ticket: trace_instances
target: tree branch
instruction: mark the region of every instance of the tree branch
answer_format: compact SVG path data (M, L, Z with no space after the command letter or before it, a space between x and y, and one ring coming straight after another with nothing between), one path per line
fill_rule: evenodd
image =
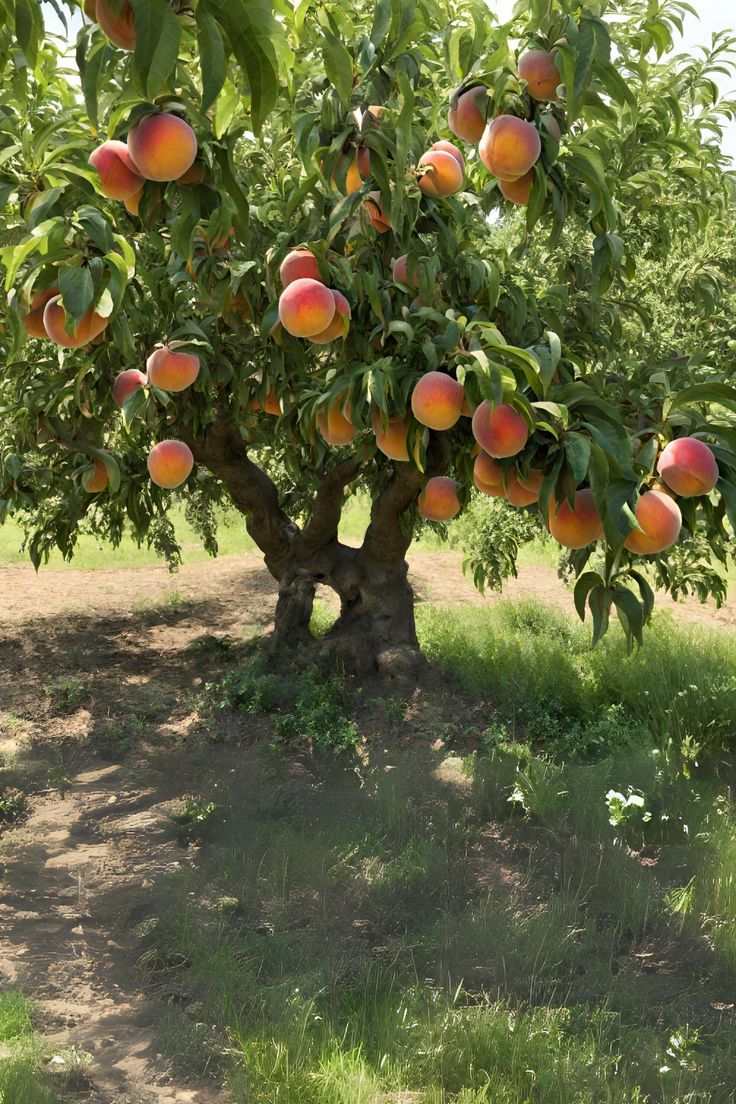
M279 581L282 577L294 543L299 536L299 529L280 507L277 488L265 472L249 459L244 442L236 426L221 414L203 437L194 438L191 434L182 434L198 462L209 468L227 487L235 506L246 515L246 529L263 554L266 565L273 576Z
M360 469L360 463L357 458L349 458L327 473L318 488L311 517L300 538L300 548L307 557L336 538L345 498L345 488L356 476Z

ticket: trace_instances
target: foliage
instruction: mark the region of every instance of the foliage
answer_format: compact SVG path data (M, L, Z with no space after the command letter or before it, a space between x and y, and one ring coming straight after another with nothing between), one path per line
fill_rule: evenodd
M171 496L149 481L144 459L154 441L175 436L199 446L219 419L229 420L251 457L272 476L288 514L301 519L313 512L316 490L337 458L316 430L317 414L349 401L360 465L356 485L377 499L392 467L376 446L370 415L405 416L418 373L439 369L457 377L473 407L485 399L510 403L530 426L529 444L504 470L544 470L539 510L590 485L606 531L602 561L587 569L590 546L573 555L579 613L590 611L599 638L615 608L629 640L640 640L653 595L623 543L635 523L637 495L653 484L658 451L673 436L694 435L711 445L722 474L714 494L681 501L686 542L656 560L657 579L674 592L722 593L722 582L703 557L704 545L726 566L736 525L736 391L731 387L733 263L725 243L732 239L734 182L717 145L733 103L716 101L713 74L730 70L731 38L719 35L703 58L670 57L687 5L674 0L518 5L509 23L499 25L483 0L320 3L315 9L259 0L131 1L140 34L133 52L118 51L95 25L85 24L76 44L80 96L33 0L0 0L0 62L10 75L0 97L0 204L4 217L0 263L8 299L0 335L0 517L15 513L30 521L29 555L38 566L55 546L71 557L82 525L118 544L127 526L176 563L178 554L167 514ZM422 152L445 131L443 116L450 92L480 81L486 86L489 110L530 117L543 142L525 218L511 211L477 157L468 156L466 190L443 201L423 196L415 167ZM197 134L202 180L193 184L146 182L137 217L100 194L98 177L87 161L96 139L125 137L131 126L160 106L187 117ZM348 298L353 314L345 340L324 347L301 342L277 327L277 268L289 248L310 246L324 273ZM35 292L56 285L73 320L93 306L108 323L102 343L69 352L27 338L23 321ZM119 370L141 364L160 340L178 343L204 361L198 381L176 397L150 385L133 392L120 415L110 393ZM555 48L565 101L535 104L517 75L517 55L527 47ZM457 479L463 504L471 497L473 437L462 418L439 442L443 468ZM193 474L189 517L214 553L213 504L232 493L226 478ZM402 252L437 285L438 299L414 308L407 292L390 277L390 261ZM409 454L423 472L434 470L437 437L409 416ZM359 144L370 152L372 179L345 196L347 164ZM363 200L377 188L391 229L378 236ZM109 488L93 496L83 489L95 461L104 466ZM377 126L359 114L370 103L385 108ZM272 392L282 405L278 419L261 409ZM513 570L514 540L502 554L503 571ZM499 568L474 572L479 581L498 582Z

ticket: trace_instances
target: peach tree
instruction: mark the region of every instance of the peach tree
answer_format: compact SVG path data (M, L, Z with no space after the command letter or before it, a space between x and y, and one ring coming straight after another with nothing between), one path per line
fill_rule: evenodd
M736 389L731 385L733 268L727 251L712 247L732 225L734 182L718 146L731 103L718 103L712 75L729 64L725 35L700 59L670 58L687 5L671 0L530 0L500 23L490 3L395 0L293 3L262 0L0 0L0 60L7 75L0 98L0 266L6 297L0 336L0 519L14 514L27 527L30 558L38 566L54 546L70 557L83 525L115 543L127 529L176 558L169 507L181 498L214 552L213 506L227 500L239 510L279 589L274 640L293 649L307 646L315 587L324 583L338 594L342 611L326 642L349 664L365 669L415 660L417 644L405 557L418 523L445 528L479 493L537 515L569 555L579 614L591 613L597 640L615 609L629 640L639 640L653 605L653 582L677 591L689 569L720 598L713 560L727 563L736 529ZM371 497L370 519L361 547L349 547L337 537L344 502L356 490ZM72 54L44 28L44 10L85 17ZM472 566L478 584L497 573L488 542Z

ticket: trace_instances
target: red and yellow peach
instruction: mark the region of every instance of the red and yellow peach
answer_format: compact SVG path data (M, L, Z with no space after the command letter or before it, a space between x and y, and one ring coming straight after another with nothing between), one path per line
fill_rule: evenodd
M147 364L148 382L163 391L170 392L180 392L189 387L198 377L200 370L200 361L197 356L172 350L169 346L161 345L148 357Z
M453 98L448 117L449 128L455 136L469 143L475 144L481 139L486 126L486 119L484 111L481 107L482 101L481 97L485 97L487 92L486 86L477 85L461 92L459 96Z
M715 486L719 477L719 469L713 452L705 443L693 437L682 437L669 442L661 453L657 465L657 471L669 488L677 494L686 497L698 496L709 493Z
M112 395L113 400L117 405L122 407L126 400L133 392L146 385L147 381L146 375L137 369L128 369L118 374L113 384Z
M419 187L424 194L433 198L445 198L451 196L462 188L464 175L463 169L455 155L440 149L433 148L423 154L418 163L418 168L424 170L418 181Z
M476 441L491 457L500 458L513 456L520 452L526 444L529 436L529 428L525 419L511 405L502 403L495 406L486 400L477 407L472 420L472 431Z
M131 51L135 49L137 39L136 34L134 11L130 0L96 0L95 14L97 23L108 38L121 49Z
M24 326L31 337L45 339L49 337L44 322L44 310L47 303L52 299L59 295L59 288L53 287L36 293L32 298L29 311L22 320Z
M331 404L327 411L320 411L317 415L317 424L319 432L329 446L336 447L341 447L351 442L355 436L357 431L350 419L350 407L349 403L343 408L343 400L338 400Z
M632 530L626 538L625 547L636 554L643 555L652 555L670 548L677 540L682 524L682 516L678 505L670 495L653 490L644 492L638 500L636 510L636 519L642 530Z
M187 444L178 440L170 439L159 442L151 451L147 459L147 466L152 482L165 489L173 489L184 483L191 473L194 465L194 458L190 448Z
M390 417L385 428L379 409L374 406L371 410L371 419L372 427L378 449L391 459L398 461L409 461L407 441L408 428L406 422L398 416Z
M336 311L336 304L332 291L319 281L309 278L297 278L284 289L279 300L279 319L284 328L293 336L310 338L322 333L330 326Z
M502 468L492 460L487 453L480 451L475 459L473 475L475 486L483 493L492 497L505 497L504 481Z
M603 533L601 520L592 490L586 488L576 492L572 509L566 499L557 505L554 500L550 501L548 517L548 527L552 536L559 544L571 549L579 549L585 547L601 537Z
M562 80L556 65L554 54L541 50L530 50L519 59L518 69L520 78L527 82L527 89L531 98L539 102L549 102L557 99L557 89Z
M327 344L337 339L345 336L346 328L346 322L351 316L351 310L349 302L342 293L334 289L330 289L335 305L335 311L332 320L325 330L320 333L314 335L309 339L316 344Z
M418 507L420 515L428 520L437 521L449 521L459 513L461 507L457 492L457 485L454 479L444 476L437 476L429 479L418 500Z
M316 257L308 248L293 249L282 261L279 272L281 281L284 288L297 279L311 279L324 284Z
M430 147L430 151L437 150L450 154L457 160L463 175L465 171L465 160L463 154L457 146L446 140L441 140L436 142Z
M464 396L464 390L461 384L444 372L430 371L420 378L413 391L411 401L412 410L415 417L421 424L431 429L442 431L451 428L460 419Z
M197 139L193 129L181 118L169 113L158 113L146 116L132 127L128 136L128 150L140 174L147 179L161 182L178 180L191 167L195 160L198 148Z
M89 157L89 162L98 173L100 178L100 189L106 197L117 200L126 200L142 189L144 181L137 168L125 143L112 140L101 144Z
M538 502L544 476L544 472L538 469L530 469L526 476L520 476L513 467L508 474L506 489L506 498L513 506L522 507Z
M496 117L488 126L484 132L478 148L480 158L487 169L500 180L508 182L517 180L528 172L539 158L541 151L541 141L539 133L533 124L515 116L506 114Z
M89 343L105 329L110 319L99 315L91 307L68 334L66 330L66 312L61 302L61 296L58 295L48 301L44 309L43 324L49 338L57 344L66 348L79 348Z
M103 462L97 458L93 458L93 471L89 471L83 476L82 481L84 489L89 493L97 493L105 490L108 486L109 479L107 470Z
M391 228L391 224L383 206L380 192L376 191L368 194L364 202L364 206L373 227L377 233L382 234L386 232Z
M531 170L514 181L499 181L499 190L506 199L516 205L520 206L524 206L528 204L532 186L534 179L534 172Z

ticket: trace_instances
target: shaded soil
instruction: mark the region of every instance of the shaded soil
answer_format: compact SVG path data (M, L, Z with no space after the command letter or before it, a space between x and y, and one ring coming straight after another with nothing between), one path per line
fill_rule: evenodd
M55 1047L78 1046L93 1055L89 1088L76 1097L93 1104L212 1104L229 1099L220 1085L182 1080L157 1050L155 1017L141 995L133 930L137 922L154 913L166 876L185 868L193 859L178 843L171 816L213 771L227 777L235 751L203 746L189 740L200 725L194 699L204 683L235 662L247 636L268 627L275 607L276 587L256 556L189 566L173 577L163 568L39 573L24 565L0 569L4 616L0 634L0 754L4 763L33 761L37 787L28 819L0 837L0 983L31 994L39 1005L39 1028ZM419 600L460 604L486 602L462 576L459 553L417 553L410 561ZM476 860L478 884L485 889L516 886L520 877L515 860L489 827L488 848L479 845ZM571 611L572 597L550 568L525 568L505 589L509 597L533 596ZM719 611L687 601L674 609L679 620L736 628L736 605ZM263 721L239 718L240 737L261 729Z

